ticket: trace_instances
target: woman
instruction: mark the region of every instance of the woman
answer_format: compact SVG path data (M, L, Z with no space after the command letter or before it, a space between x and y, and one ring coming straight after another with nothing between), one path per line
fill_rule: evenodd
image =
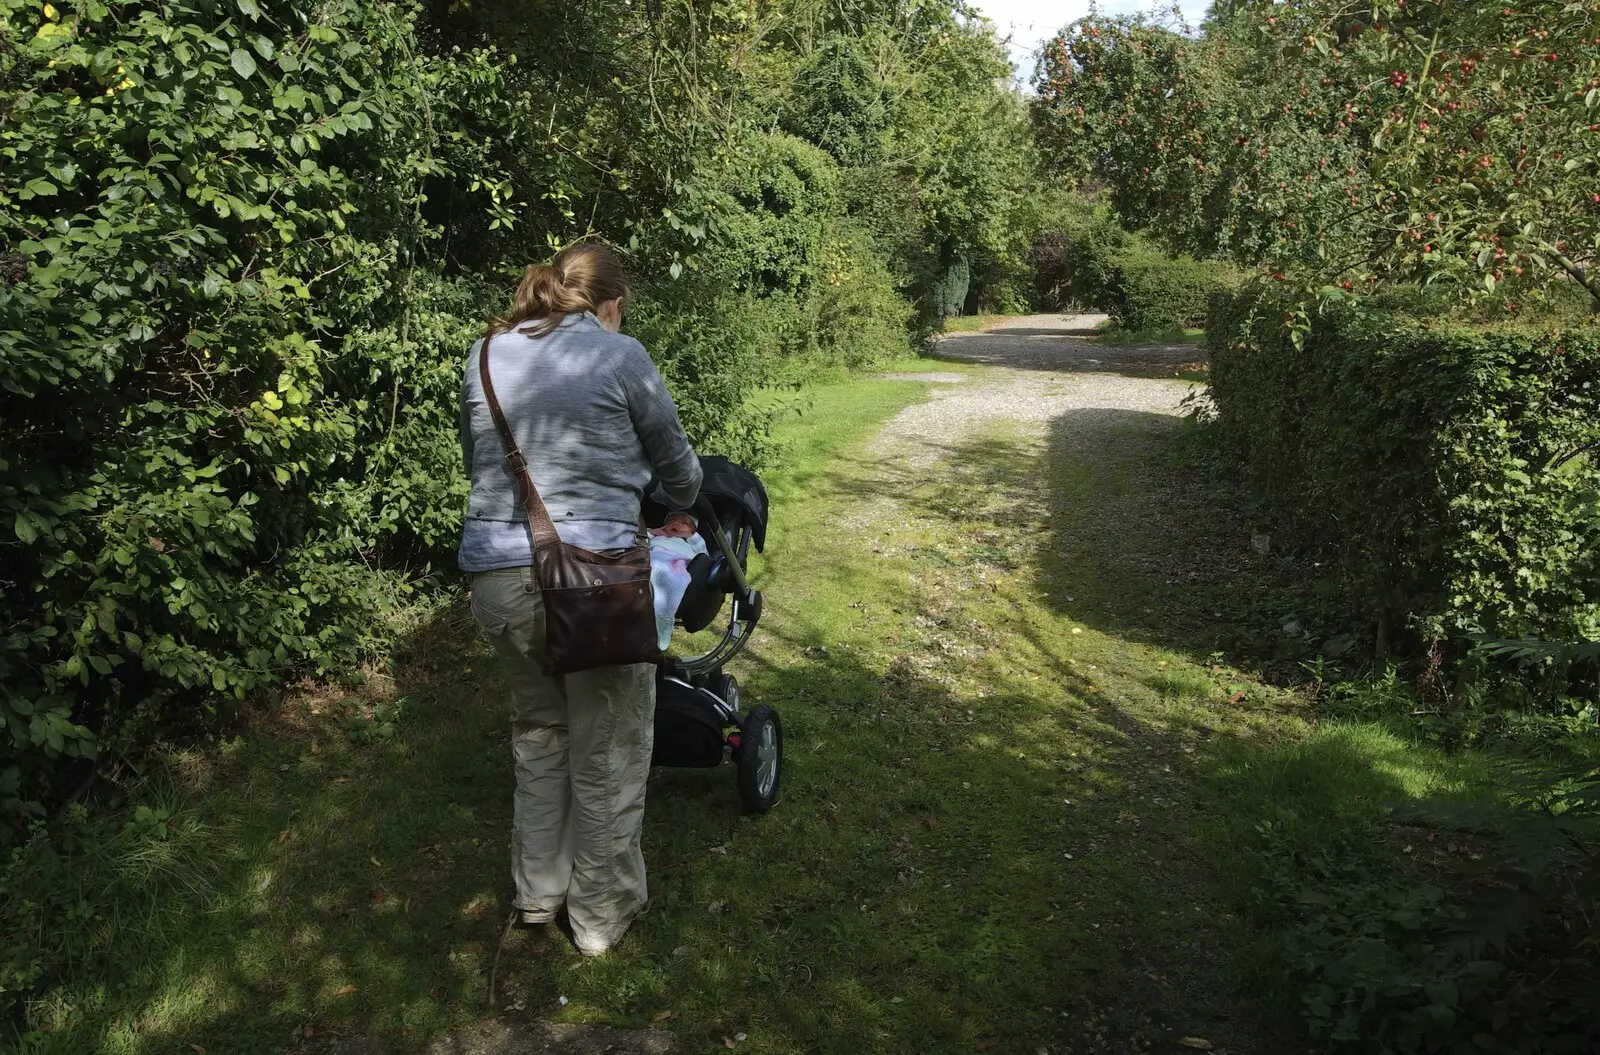
M617 943L648 902L640 833L653 736L654 668L648 664L608 667L553 678L544 674L545 624L526 515L479 381L481 340L468 355L461 396L462 444L472 486L459 555L460 568L472 574L471 611L500 654L510 682L515 776L513 863L517 910L525 924L546 923L565 906L576 946L586 955L599 955ZM598 244L579 244L560 253L551 264L528 267L508 315L489 326L491 383L562 542L592 550L619 550L634 544L642 493L653 473L662 483L655 496L671 509L688 509L697 497L702 473L662 378L640 343L618 332L629 290L614 253Z

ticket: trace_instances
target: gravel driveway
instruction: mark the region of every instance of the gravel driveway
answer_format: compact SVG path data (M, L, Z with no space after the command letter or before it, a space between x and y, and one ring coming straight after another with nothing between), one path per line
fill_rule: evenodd
M1096 314L1018 316L981 332L946 334L935 344L934 358L1023 369L1062 372L1118 373L1170 379L1178 369L1203 358L1202 349L1192 344L1106 345L1089 340L1108 316Z
M873 445L872 453L904 470L920 470L939 460L943 453L966 438L1005 421L1023 436L1042 437L1054 420L1068 445L1090 447L1117 442L1116 435L1130 428L1161 429L1172 427L1186 398L1203 386L1170 376L1177 367L1199 356L1194 345L1109 347L1082 341L1104 315L1042 315L1022 317L985 332L944 336L936 346L935 358L988 365L993 368L955 383L937 385L929 401L909 407L888 422ZM1166 376L1129 376L1150 372L1158 363Z

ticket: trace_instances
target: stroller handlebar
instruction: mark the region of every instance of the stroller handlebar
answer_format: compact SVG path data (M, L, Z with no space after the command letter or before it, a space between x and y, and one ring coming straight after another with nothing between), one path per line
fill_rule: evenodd
M715 540L743 597L749 599L751 592L747 577L736 552L722 524L710 502L702 495L696 499L695 508L708 524Z

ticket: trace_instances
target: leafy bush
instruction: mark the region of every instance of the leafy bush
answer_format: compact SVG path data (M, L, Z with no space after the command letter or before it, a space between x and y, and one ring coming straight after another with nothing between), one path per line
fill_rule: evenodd
M1113 257L1133 244L1134 237L1122 228L1115 214L1106 208L1093 206L1079 199L1075 208L1066 208L1034 238L1030 253L1035 279L1035 299L1041 308L1056 310L1088 309L1098 307L1105 289Z
M1336 561L1349 611L1385 631L1409 631L1417 643L1460 642L1468 633L1592 640L1600 618L1600 489L1600 330L1545 331L1513 326L1475 327L1340 306L1307 310L1286 295L1259 287L1216 300L1207 327L1213 398L1224 436L1237 452L1257 489L1297 542Z
M1230 274L1225 265L1212 261L1199 261L1185 255L1175 257L1136 243L1115 253L1103 273L1099 302L1121 328L1131 331L1152 331L1175 330L1200 325L1204 322L1211 296L1228 287Z
M80 15L31 27L38 9L7 2L2 33L21 44L0 57L12 96L2 146L9 165L0 234L16 265L0 293L0 520L8 529L0 623L0 716L9 734L0 745L0 777L19 806L37 800L54 760L92 753L94 732L112 741L136 711L152 716L175 700L241 696L273 685L290 666L347 667L374 641L380 613L407 594L409 574L380 566L383 551L446 545L463 491L449 433L457 360L477 311L461 285L412 272L406 254L419 235L413 202L426 145L419 117L427 87L407 48L407 27L381 8L351 3L324 4L315 17L213 19L128 5L86 7Z
M1157 249L1141 236L1125 231L1108 209L1088 209L1037 238L1033 250L1037 294L1043 306L1058 309L1089 309L1107 312L1126 331L1154 331L1180 329L1203 323L1211 296L1233 285L1232 270L1218 261L1199 261L1185 255L1173 256Z
M1546 1053L1590 1051L1600 1042L1600 999L1592 980L1600 965L1600 810L1600 773L1581 771L1512 797L1509 803L1427 803L1404 810L1405 819L1469 840L1499 862L1494 883L1470 887L1461 875L1430 883L1389 857L1389 832L1356 823L1332 844L1306 845L1290 827L1264 822L1256 857L1262 879L1256 893L1284 925L1283 948L1299 979L1301 1006L1311 1033L1329 1051L1389 1053ZM1426 848L1441 836L1436 831L1408 836Z

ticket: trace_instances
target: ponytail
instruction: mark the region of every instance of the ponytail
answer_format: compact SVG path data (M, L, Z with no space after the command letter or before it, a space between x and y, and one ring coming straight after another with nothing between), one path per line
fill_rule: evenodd
M568 314L591 312L608 301L629 296L630 291L616 256L609 248L599 243L585 242L566 248L548 264L536 264L528 267L517 289L509 312L492 320L486 334L492 336L514 330L536 338L552 333Z

